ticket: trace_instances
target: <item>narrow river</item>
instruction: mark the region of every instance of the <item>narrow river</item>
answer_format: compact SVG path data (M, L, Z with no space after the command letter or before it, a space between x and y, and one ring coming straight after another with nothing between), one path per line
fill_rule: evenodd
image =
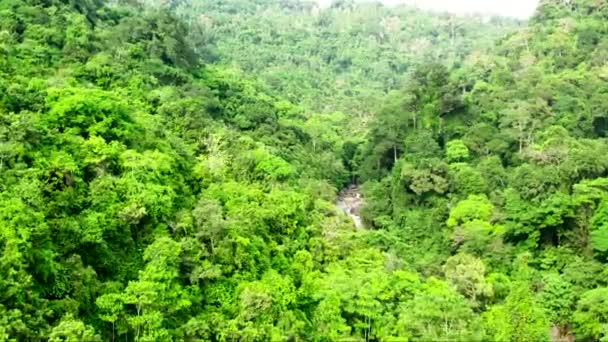
M341 191L336 201L336 206L347 215L352 219L357 229L364 229L363 225L362 220L360 216L360 210L363 205L363 199L361 195L357 186L353 185Z

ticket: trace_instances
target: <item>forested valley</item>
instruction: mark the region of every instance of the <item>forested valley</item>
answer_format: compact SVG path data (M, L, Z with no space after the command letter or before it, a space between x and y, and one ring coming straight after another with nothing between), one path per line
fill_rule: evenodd
M328 8L307 0L0 0L0 341L608 341L608 2L604 0L542 0L530 20L430 12L403 5L389 6L371 1L334 0ZM341 189L351 189L361 201L361 228L335 204Z

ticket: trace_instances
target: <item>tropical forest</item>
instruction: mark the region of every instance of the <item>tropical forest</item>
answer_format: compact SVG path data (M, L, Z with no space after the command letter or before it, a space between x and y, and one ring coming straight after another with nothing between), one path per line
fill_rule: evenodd
M540 0L533 15L526 18L432 10L411 3L365 0L0 0L0 342L9 341L137 341L286 341L353 342L450 341L608 341L608 0Z

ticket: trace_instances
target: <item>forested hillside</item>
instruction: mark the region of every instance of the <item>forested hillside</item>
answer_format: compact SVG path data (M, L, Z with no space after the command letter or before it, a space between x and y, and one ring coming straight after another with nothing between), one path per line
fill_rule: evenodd
M460 65L470 52L487 50L499 38L522 24L518 21L504 18L477 16L460 17L447 14L428 13L410 6L384 6L377 2L344 0L336 1L328 8L320 7L317 0L230 0L182 1L140 0L147 5L171 8L190 25L193 41L200 45L200 50L207 59L241 70L246 75L253 75L267 86L269 91L293 102L322 113L343 112L354 118L357 124L368 119L387 93L401 87L405 75L417 64L427 59L440 60L449 66Z
M529 24L432 14L413 9L339 1L324 11L304 1L144 1L0 0L0 341L531 341L564 340L598 341L608 339L608 79L608 4L603 0L544 0ZM366 229L359 229L333 205L338 190L352 183L360 184L365 203L362 213ZM352 121L364 114L372 120L355 130Z
M374 245L392 252L425 275L442 277L465 298L485 329L486 337L491 340L547 340L550 325L553 339L574 337L578 340L593 341L606 339L608 276L606 265L608 233L607 225L608 145L606 141L608 110L608 5L605 1L555 1L545 0L528 27L502 40L492 52L475 56L471 65L451 71L441 65L429 64L417 69L400 93L393 96L371 125L367 143L362 150L360 175L363 180L368 203L363 216L379 233Z
M106 5L100 2L24 1L1 1L0 6L0 66L0 230L0 340L201 340L261 340L308 333L306 321L320 299L296 291L315 265L327 263L349 253L321 235L325 231L339 241L341 232L352 228L332 207L335 189L347 177L330 141L316 135L314 152L303 112L299 108L258 91L257 85L242 80L224 70L200 64L194 50L185 41L186 27L169 12Z

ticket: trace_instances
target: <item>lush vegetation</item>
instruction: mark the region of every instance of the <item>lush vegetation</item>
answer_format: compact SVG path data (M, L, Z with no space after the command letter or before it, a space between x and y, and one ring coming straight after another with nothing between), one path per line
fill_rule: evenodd
M192 40L198 43L204 42L200 49L206 59L241 70L246 75L253 75L267 86L268 91L290 101L322 113L344 112L359 126L364 125L388 92L401 88L406 74L415 65L430 58L441 60L450 67L457 65L472 51L482 51L492 46L496 39L519 26L520 22L510 19L478 16L462 17L445 14L431 14L409 6L383 6L379 3L348 0L335 1L331 7L319 7L317 0L237 0L177 1L141 0L150 5L171 8L191 26Z
M608 8L603 1L543 1L528 27L503 39L493 52L470 56L461 68L453 70L431 63L416 69L401 92L392 95L370 126L367 144L362 148L360 176L363 180L368 203L365 213L367 223L378 230L375 245L394 253L421 274L444 277L468 302L476 317L470 315L469 324L481 324L489 340L547 340L550 326L554 338L572 334L578 339L591 341L607 339L605 302L608 280L605 263L607 254L606 206L608 177L607 143L608 83L607 63L608 49Z
M0 0L0 341L200 341L396 341L419 340L539 341L573 336L582 341L608 340L608 142L608 4L594 0L544 0L531 23L504 37L517 24L508 20L481 21L426 13L406 7L393 8L342 1L323 11L304 1L144 1ZM366 204L362 214L368 229L358 230L333 204L337 190L353 181L361 184ZM360 134L353 130L352 119L366 111L375 113Z

